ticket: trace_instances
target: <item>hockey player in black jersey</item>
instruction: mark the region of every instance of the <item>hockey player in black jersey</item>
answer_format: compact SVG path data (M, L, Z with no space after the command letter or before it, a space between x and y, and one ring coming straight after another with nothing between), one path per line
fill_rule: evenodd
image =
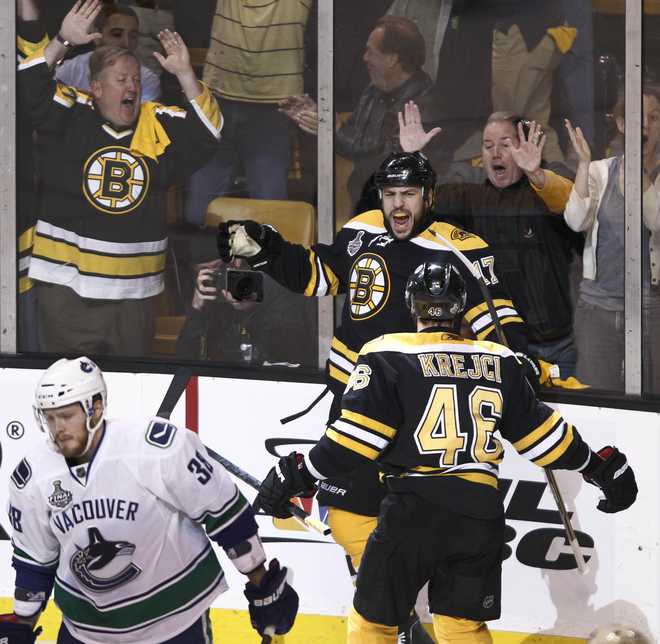
M345 224L332 244L317 244L310 248L288 242L273 228L248 221L232 221L220 225L218 236L219 255L228 262L232 257L245 257L253 268L265 271L286 287L307 296L347 294L340 325L336 328L327 363L327 380L334 397L329 420L334 422L339 416L341 396L364 343L385 333L414 330L414 324L404 304L403 294L408 276L416 266L439 256L456 265L459 271L467 273L467 269L456 260L444 240L448 240L464 253L486 280L499 319L516 351L526 352L526 328L507 294L502 291L497 277L494 255L482 239L446 223L433 221L432 210L436 175L428 160L419 153L398 153L385 159L374 179L381 196L382 210L365 211ZM374 463L366 462L347 478L322 482L318 494L319 503L330 507L328 518L335 539L344 549L357 570L368 537L375 525L384 490ZM476 280L469 278L464 319L479 339L496 339L494 322Z
M638 492L634 474L624 455L610 445L594 453L571 424L537 398L515 353L498 343L463 338L459 333L468 293L462 277L450 263L423 263L410 275L405 292L405 304L416 321L418 332L388 334L367 343L360 352L342 400L340 417L328 425L325 434L306 458L295 452L281 459L265 478L257 498L263 509L277 516L286 515L285 504L291 496L311 492L318 480L350 474L367 462L376 461L384 474L387 490L374 532L370 535L358 574L354 604L348 622L348 644L383 644L396 642L397 626L413 607L418 589L429 580L429 601L438 643L489 644L492 640L485 622L500 617L501 571L504 530L503 494L498 488L498 465L503 459L503 447L495 435L498 431L519 453L541 467L580 471L586 481L600 488L605 497L596 506L603 512L618 512L631 506Z

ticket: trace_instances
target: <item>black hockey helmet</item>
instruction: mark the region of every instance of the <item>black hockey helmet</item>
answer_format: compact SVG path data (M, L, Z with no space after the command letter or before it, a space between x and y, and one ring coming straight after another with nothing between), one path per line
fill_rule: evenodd
M417 267L409 277L406 284L405 295L406 306L414 317L425 320L449 321L453 322L453 328L458 331L466 307L467 295L465 281L456 268L450 262L425 262Z
M427 158L419 152L411 153L392 153L381 165L374 177L375 184L379 191L388 186L419 186L423 188L425 197L432 195L436 181L436 173Z

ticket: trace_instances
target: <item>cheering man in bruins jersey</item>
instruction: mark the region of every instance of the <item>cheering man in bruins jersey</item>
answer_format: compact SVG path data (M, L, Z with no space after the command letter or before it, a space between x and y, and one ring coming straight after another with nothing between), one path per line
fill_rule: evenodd
M522 455L541 467L577 470L605 494L597 508L604 512L618 512L631 506L637 496L635 477L623 454L609 445L594 453L571 424L537 398L515 353L495 342L464 339L458 334L468 298L464 280L452 264L424 262L412 273L405 289L405 302L417 325L417 333L388 334L367 343L360 352L342 400L341 414L306 458L295 452L281 459L264 480L257 499L265 510L282 517L286 501L293 495L310 492L318 479L344 475L376 459L384 472L388 492L381 505L377 528L370 535L358 574L354 604L348 623L348 644L383 644L396 642L397 627L413 607L418 589L429 580L429 599L436 638L440 643L489 644L492 640L485 622L500 617L501 569L504 534L503 494L498 489L498 467L504 452L494 433L499 432Z
M186 47L179 35L165 30L159 36L166 55L154 54L164 69L176 76L189 103L186 110L148 102L141 105L140 65L134 53L119 47L97 47L90 59L90 95L54 81L51 70L72 45L87 44L100 34L89 32L102 5L99 0L79 0L67 14L55 39L33 48L19 64L17 78L38 138L43 185L28 276L37 282L41 349L54 353L82 351L98 354L145 355L153 333L153 297L162 292L168 240L165 213L166 188L203 164L216 148L222 121L217 102L195 76ZM19 16L24 15L32 0L19 1Z
M221 223L218 238L220 254L226 261L233 257L246 257L252 267L265 271L286 287L309 296L347 294L341 325L336 329L328 360L328 384L335 397L330 413L331 422L339 417L340 398L356 362L358 353L365 342L388 332L415 330L402 296L408 276L420 262L441 256L452 262L455 258L438 233L466 254L487 281L501 325L506 327L511 344L519 351L526 351L526 328L508 296L502 293L496 274L493 254L482 239L445 223L432 221L431 211L436 175L428 160L420 153L398 153L384 161L375 177L382 201L382 210L365 211L345 224L332 245L318 244L309 249L286 242L273 228L248 221ZM366 462L361 469L352 473L350 481L343 479L322 482L318 497L319 503L330 507L328 518L335 539L351 558L353 566L357 568L368 536L374 528L384 490L374 463ZM478 338L495 339L494 323L476 281L470 277L465 320Z

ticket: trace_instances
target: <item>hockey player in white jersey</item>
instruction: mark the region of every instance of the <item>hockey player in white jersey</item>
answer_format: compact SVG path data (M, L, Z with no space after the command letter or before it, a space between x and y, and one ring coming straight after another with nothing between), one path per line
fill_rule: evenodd
M286 570L274 559L266 569L266 556L259 537L252 509L222 466L212 460L196 434L157 417L147 422L106 419L106 386L100 368L86 357L57 360L45 373L36 387L34 411L47 440L22 459L11 476L9 514L12 527L13 566L16 570L14 613L0 616L0 643L21 644L34 642L38 631L33 629L51 593L63 616L57 644L157 643L192 644L212 641L208 609L214 598L228 588L210 539L221 545L236 568L248 577L246 590L252 626L262 635L268 626L283 634L291 629L298 609L298 596L286 580Z

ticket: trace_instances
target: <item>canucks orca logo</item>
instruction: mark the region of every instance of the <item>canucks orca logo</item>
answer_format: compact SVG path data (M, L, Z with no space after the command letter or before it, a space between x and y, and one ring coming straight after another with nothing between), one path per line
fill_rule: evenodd
M362 253L355 262L351 269L349 283L350 310L352 319L357 320L367 319L378 313L386 304L390 290L390 279L385 262L382 257L374 253Z
M137 577L142 571L131 561L136 545L125 541L106 541L98 529L93 527L88 529L89 544L82 548L76 545L77 551L72 557L70 563L70 569L78 580L87 588L96 592L107 592L127 583Z
M123 215L133 210L142 202L148 191L149 185L149 170L147 165L141 157L135 155L127 148L119 146L109 146L96 151L87 159L83 172L83 192L90 203L97 209L110 214Z

